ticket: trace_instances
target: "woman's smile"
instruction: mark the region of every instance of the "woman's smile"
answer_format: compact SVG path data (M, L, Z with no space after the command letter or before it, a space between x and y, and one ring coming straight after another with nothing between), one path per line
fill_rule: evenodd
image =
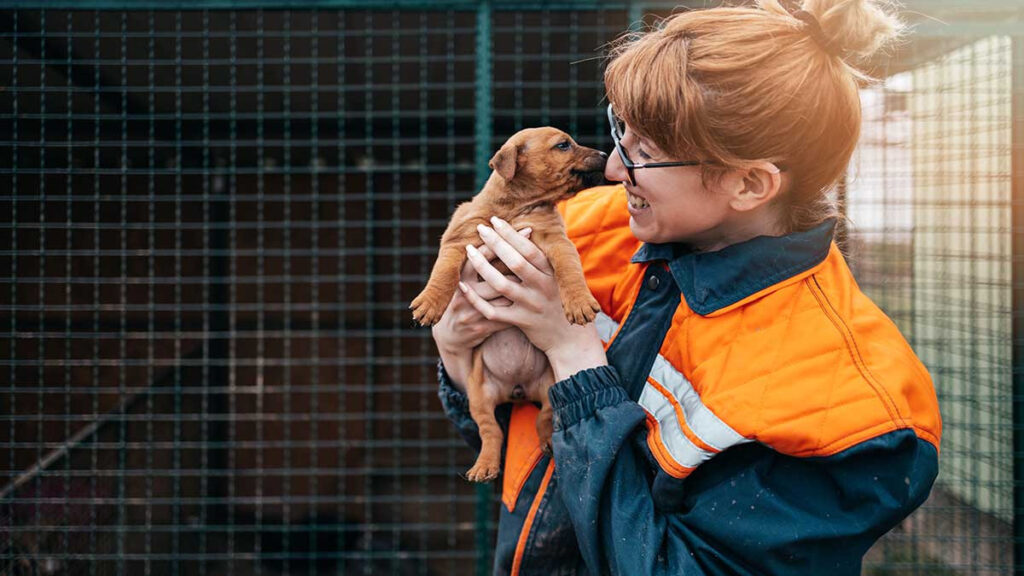
M628 201L628 208L631 215L635 216L641 213L650 207L649 202L644 198L631 192L627 188L626 190Z

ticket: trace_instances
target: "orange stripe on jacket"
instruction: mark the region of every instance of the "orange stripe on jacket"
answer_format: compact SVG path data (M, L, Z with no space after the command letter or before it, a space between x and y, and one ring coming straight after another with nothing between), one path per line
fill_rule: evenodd
M512 567L510 572L511 576L517 576L519 573L523 556L535 516L546 491L554 470L554 462L552 458L549 462L546 470L527 516L525 519L515 551Z
M676 461L670 454L661 437L659 422L651 415L647 413L645 423L648 429L647 440L648 446L656 460L664 471L675 478L683 479L690 475L695 469L683 466Z
M542 453L540 442L535 423L539 409L531 403L514 404L509 424L503 476L502 501L510 513L514 508L520 492L523 486L541 457Z
M648 384L658 390L667 401L671 404L680 424L680 428L683 434L697 447L702 450L713 453L718 453L720 450L706 443L694 433L687 422L684 412L677 399L664 387L652 378L647 379Z

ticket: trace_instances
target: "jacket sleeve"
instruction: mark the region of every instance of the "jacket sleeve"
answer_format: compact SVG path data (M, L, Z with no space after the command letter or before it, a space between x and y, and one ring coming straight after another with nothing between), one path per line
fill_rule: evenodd
M646 433L644 408L629 399L613 366L582 371L556 384L550 392L554 413L553 447L559 491L567 505L585 563L592 574L802 574L859 575L861 558L873 542L923 502L937 473L937 450L908 431L899 431L863 443L839 455L820 459L790 457L755 443L729 449L704 464L685 480L670 479L672 498L654 498L665 490L664 474L656 475L637 437Z

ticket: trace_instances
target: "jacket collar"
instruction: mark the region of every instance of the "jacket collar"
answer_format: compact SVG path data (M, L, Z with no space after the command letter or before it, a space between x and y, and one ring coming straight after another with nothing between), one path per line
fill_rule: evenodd
M761 236L711 252L695 252L687 245L679 243L654 244L644 243L630 260L635 264L658 260L665 260L690 309L701 315L705 316L736 303L752 295L812 268L824 261L830 249L836 221L832 218L809 230L778 237Z

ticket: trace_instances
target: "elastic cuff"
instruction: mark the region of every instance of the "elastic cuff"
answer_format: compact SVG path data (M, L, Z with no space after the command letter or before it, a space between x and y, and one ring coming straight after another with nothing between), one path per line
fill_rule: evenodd
M438 359L438 374L439 386L438 395L447 414L468 414L469 410L468 396L453 385L451 380L445 369L442 361Z
M555 384L548 392L554 414L554 430L561 430L571 426L602 408L619 404L630 399L620 384L618 372L611 366L602 366L581 371Z

